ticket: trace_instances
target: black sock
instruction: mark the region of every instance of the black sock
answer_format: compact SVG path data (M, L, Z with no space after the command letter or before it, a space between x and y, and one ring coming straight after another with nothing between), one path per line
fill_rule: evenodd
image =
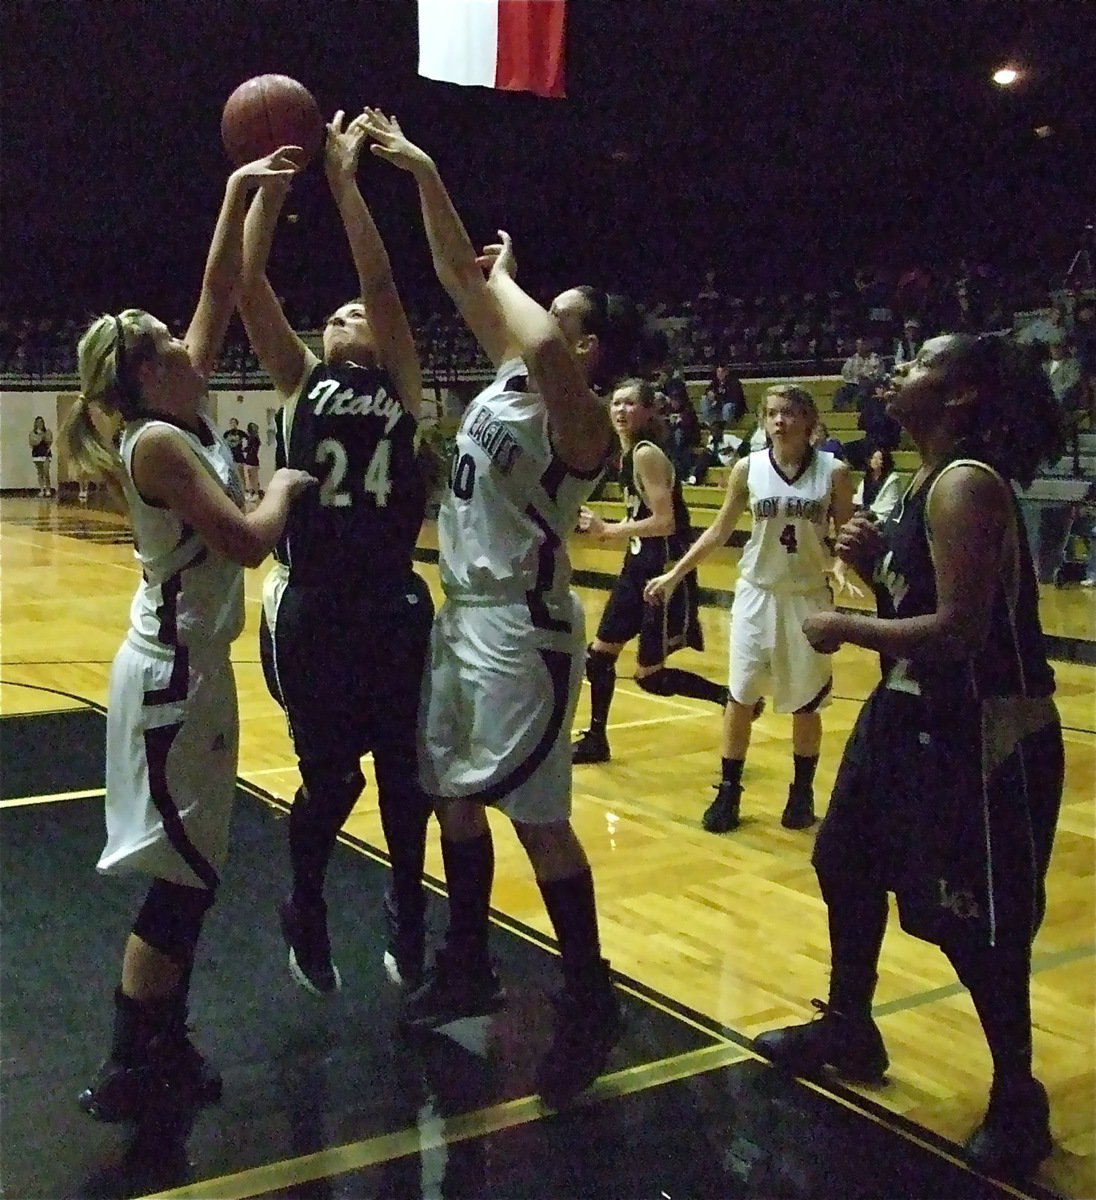
M590 726L593 731L604 733L611 704L615 690L616 676L615 665L611 662L591 679L591 713Z
M602 963L592 872L588 868L576 874L547 882L538 882L548 914L559 943L565 978L569 981L581 981Z
M637 681L644 690L660 695L680 695L707 701L725 707L728 696L726 687L718 685L696 673L676 668L663 667L658 670Z
M289 844L293 878L293 900L296 905L315 908L323 905L324 881L339 831L357 799L357 794L340 799L336 804L329 798L301 788L296 793L289 817Z
M947 946L944 950L962 982L969 990L987 1041L993 1061L995 1084L1024 1083L1032 1077L1032 1039L1030 997L1030 951L1029 947Z
M441 843L449 901L449 924L445 939L447 948L474 961L487 958L489 912L494 870L493 838L489 832L471 839L457 841L443 837Z
M727 758L721 758L722 782L735 786L741 786L741 778L744 766L744 760Z
M818 755L810 756L805 756L793 753L794 774L792 787L798 791L810 791L813 787L814 777L819 759Z
M431 810L430 800L417 789L405 786L396 788L386 786L378 768L379 811L392 868L391 895L399 918L413 923L419 919L425 907L425 901L422 880L423 876L427 827Z
M869 882L850 881L849 877L818 871L821 892L827 906L831 954L830 1007L847 1016L871 1020L871 1009L877 978L877 969L888 913L886 891Z

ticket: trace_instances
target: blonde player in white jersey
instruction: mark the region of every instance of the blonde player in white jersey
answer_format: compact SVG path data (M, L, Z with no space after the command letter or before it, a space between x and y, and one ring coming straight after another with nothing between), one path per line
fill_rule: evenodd
M439 555L446 600L435 622L421 718L421 768L424 787L436 797L449 895L450 925L426 983L405 1002L401 1017L405 1027L434 1027L499 1005L501 993L486 950L494 858L485 805L491 804L509 815L531 863L559 944L564 977L553 1041L537 1069L541 1099L558 1108L598 1077L619 1034L618 1004L600 947L593 881L586 855L571 825L571 726L582 678L586 640L582 607L571 589L567 541L615 443L606 402L594 392L638 371L640 351L654 347L632 304L586 286L561 293L547 312L516 285L509 238L477 255L430 158L402 135L398 123L373 112L369 126L374 152L415 176L437 275L498 371L495 380L470 404L461 422L447 495L439 519Z
M739 824L742 771L749 745L754 705L768 690L776 712L792 714L794 775L781 821L787 828L802 829L814 823L813 781L821 742L820 708L827 702L832 680L831 657L815 652L801 630L804 619L833 605L828 576L833 569L840 586L847 586L842 570L835 567L825 538L853 515L852 486L848 468L830 453L811 449L810 438L819 416L812 396L805 388L788 384L768 389L762 417L770 445L739 460L731 472L723 505L714 521L670 572L650 581L644 592L649 602L662 602L685 575L717 547L725 545L748 506L752 516L752 533L742 554L731 613L731 644L728 688L730 696L724 719L721 778L715 799L703 815L703 827L710 832L728 832Z
M137 308L97 318L79 341L78 358L82 392L61 433L71 462L88 475L103 474L125 498L141 572L131 609L129 632L112 665L107 718L106 845L97 867L104 875L137 871L153 879L127 942L116 997L111 1053L78 1102L89 1114L103 1121L142 1120L170 1097L173 1103L200 1104L219 1098L222 1081L190 1041L187 1030L187 997L196 944L224 862L237 765L238 717L229 648L244 624L242 566L261 563L280 535L293 496L315 481L302 471L278 471L258 508L244 516L242 490L231 452L203 411L206 386L235 304L246 198L255 187L295 171L285 149L231 174L208 258L197 308L184 338L174 337L165 324ZM92 410L124 423L118 452L97 422Z

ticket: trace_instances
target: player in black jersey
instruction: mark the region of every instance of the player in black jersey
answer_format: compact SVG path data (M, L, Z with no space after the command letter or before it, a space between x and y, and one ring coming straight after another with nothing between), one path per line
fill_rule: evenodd
M302 777L289 817L289 841L293 887L280 912L291 972L299 984L318 995L335 992L342 982L331 955L323 884L337 836L365 784L359 759L371 750L376 772L380 813L393 871L385 906L391 929L385 963L392 981L415 986L421 977L423 949L423 859L429 807L417 784L415 735L419 694L432 615L429 590L412 568L412 551L423 519L429 486L417 421L422 387L419 361L383 244L357 185L356 174L364 133L360 117L343 129L341 111L328 128L324 168L347 235L360 284L361 299L339 306L324 326L322 362L294 334L264 273L285 190L251 207L245 231L245 276L240 308L252 345L285 403L278 417L277 463L307 463L321 485L293 517L276 552L277 566L265 586L261 654L269 688L286 712Z
M829 654L846 641L880 653L886 674L865 705L848 742L813 858L828 913L832 967L828 1003L814 1001L821 1018L760 1036L757 1048L799 1073L829 1066L850 1079L881 1079L889 1061L871 1011L890 892L895 892L902 928L941 947L970 992L992 1055L994 1073L988 1112L966 1144L971 1159L984 1171L1030 1173L1051 1150L1047 1094L1032 1074L1030 986L1031 944L1045 911L1045 882L1063 786L1063 742L1039 620L1036 580L1011 484L1028 485L1039 461L1057 459L1064 444L1059 414L1045 376L1024 350L1002 338L955 335L930 339L904 368L888 407L916 442L923 465L881 531L863 516L852 519L839 534L836 551L876 588L878 617L828 611L807 617L803 629L816 650Z
M639 637L635 679L640 688L655 695L686 695L726 706L728 690L692 672L664 666L668 655L685 646L700 650L704 645L698 610L696 574L692 571L664 606L647 605L642 592L648 580L665 572L685 552L691 541L690 519L676 472L661 447L662 431L655 389L646 379L628 379L617 385L612 394L610 413L624 453L620 474L628 517L621 522L606 522L588 508L580 512L579 529L602 541L628 542L621 574L615 583L586 656L586 676L591 686L591 722L571 750L576 764L610 761L606 724L616 682L615 664L626 643Z

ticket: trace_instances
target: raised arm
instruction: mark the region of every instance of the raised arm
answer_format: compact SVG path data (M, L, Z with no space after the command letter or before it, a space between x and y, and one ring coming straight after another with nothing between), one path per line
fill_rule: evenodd
M281 186L266 188L252 202L245 221L243 243L243 265L238 306L248 337L262 367L270 376L276 390L283 396L291 396L301 383L306 357L306 347L291 327L267 277L266 270L276 226L288 192L288 181Z
M387 252L371 214L361 194L356 178L361 147L366 137L365 113L354 119L344 132L341 125L345 114L340 110L329 125L325 153L325 172L348 239L359 282L360 296L368 322L376 337L378 357L394 379L404 406L417 417L422 398L422 371L410 327L394 281Z
M418 185L422 214L436 275L486 354L496 367L521 353L510 338L496 300L489 291L472 243L430 156L404 136L397 120L374 109L366 109L361 118L366 133L372 141L371 153L411 173Z
M513 276L514 262L509 236L500 230L501 245L485 248L485 258L495 257L488 281L489 292L496 298L510 341L529 369L547 409L552 443L563 460L574 469L588 471L597 469L604 463L612 438L612 431L605 402L591 391L584 374L569 346L558 321L519 286Z
M207 257L199 299L184 338L191 360L200 373L208 378L220 352L236 301L242 264L242 233L249 194L256 188L264 189L292 176L296 168L288 152L296 148L283 147L271 155L236 169L229 177Z
M747 484L749 458L738 460L731 471L723 503L714 520L670 571L649 581L644 590L644 598L650 603L661 603L669 596L680 581L715 549L726 544L748 504L748 491Z

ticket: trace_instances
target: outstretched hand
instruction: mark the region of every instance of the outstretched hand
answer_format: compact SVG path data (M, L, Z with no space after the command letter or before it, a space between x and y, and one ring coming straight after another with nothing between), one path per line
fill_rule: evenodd
M239 167L232 173L232 177L245 183L250 187L266 187L280 184L287 187L301 167L304 153L300 146L286 145L259 159Z
M485 245L475 261L490 277L504 275L512 279L516 278L517 266L511 237L505 230L497 230L499 242Z
M353 178L356 174L361 148L367 136L363 113L353 119L343 131L344 111L339 109L327 126L327 134L324 149L324 162L325 170L329 178Z
M433 168L433 161L423 150L406 138L395 116L386 116L380 110L367 107L357 120L362 122L365 133L372 143L370 147L371 153L413 174L425 168Z

